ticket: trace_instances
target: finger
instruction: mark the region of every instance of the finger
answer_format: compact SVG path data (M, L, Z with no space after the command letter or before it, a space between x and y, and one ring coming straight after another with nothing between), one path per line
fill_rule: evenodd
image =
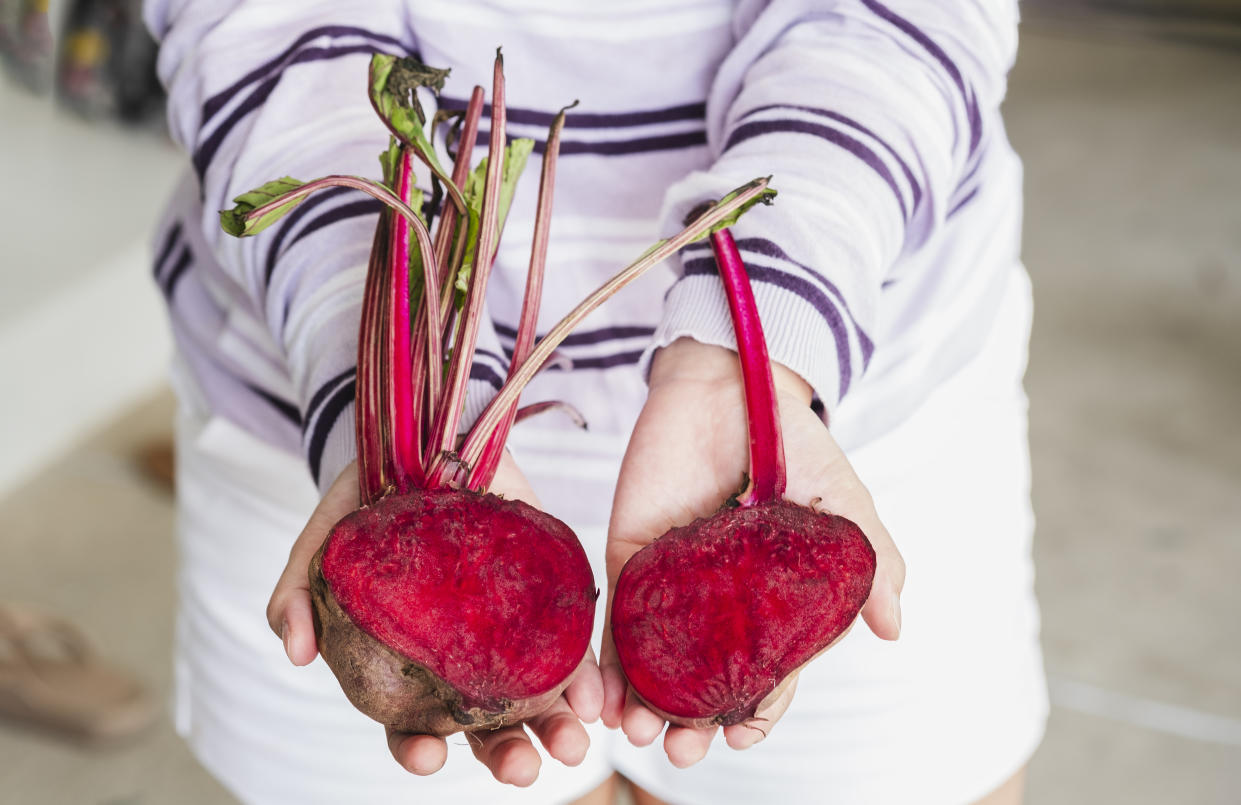
M644 705L636 694L631 689L626 692L626 700L621 721L622 730L633 745L641 747L650 745L659 735L665 724L664 719L656 714Z
M900 597L905 581L906 570L904 561L888 533L880 524L868 533L876 552L877 567L871 593L861 611L862 617L875 635L883 640L897 640L901 630L901 616Z
M442 768L447 758L447 744L443 738L427 735L413 735L387 729L387 743L393 758L404 768L411 773L422 776L430 775Z
M282 624L280 634L286 654L294 666L305 666L312 662L318 654L314 624L313 607L308 589L296 589L283 596L283 605Z
M266 612L269 625L282 640L286 653L293 664L304 665L312 662L317 653L309 588L308 571L311 560L336 522L358 506L356 466L351 464L340 475L325 494L291 548L289 559L273 590Z
M465 733L475 757L489 769L497 781L519 787L529 786L536 781L542 760L522 725L515 725L488 732Z
M738 750L748 749L768 736L775 725L788 709L792 702L796 689L798 676L794 674L787 678L758 708L754 717L742 723L726 727L724 733L726 741L731 748Z
M299 591L309 592L308 570L311 560L337 521L356 508L358 501L356 464L350 464L329 488L317 506L291 547L289 558L270 599L267 610L268 622L273 631L280 635L284 620L283 615L290 598L296 598Z
M614 508L605 551L606 571L608 579L603 632L599 660L599 665L604 697L601 715L604 725L610 729L616 729L622 726L630 697L628 681L625 676L612 638L611 617L617 579L623 567L630 557L644 546L640 543L619 537L616 522L618 518L616 509Z
M686 768L696 763L705 757L712 741L718 731L718 727L699 729L669 725L664 741L664 750L671 763L678 768Z
M616 729L621 726L626 699L628 684L620 665L611 637L610 620L610 610L605 613L605 624L601 647L599 665L603 694L602 721L607 728ZM609 594L609 610L611 595Z
M564 693L564 697L570 707L580 721L590 723L599 719L604 705L604 686L599 667L592 649L588 650Z
M536 508L541 510L542 506L525 476L517 465L510 452L506 449L502 455L495 475L489 487L489 491L506 498L520 500Z
M566 699L562 696L548 710L526 723L552 757L568 766L577 766L583 761L590 746L589 736L582 723L570 707Z
M612 600L615 587L615 579L624 560L638 549L611 537L608 544L609 596L601 652L602 656L600 668L605 694L603 714L604 725L614 729L619 726L633 745L641 747L651 745L666 725L664 719L645 706L637 695L629 686L621 667L611 635L610 623Z
M604 703L601 715L604 725L610 729L616 729L621 726L626 703L628 683L618 663L613 662L605 664L601 663L600 670L604 696Z

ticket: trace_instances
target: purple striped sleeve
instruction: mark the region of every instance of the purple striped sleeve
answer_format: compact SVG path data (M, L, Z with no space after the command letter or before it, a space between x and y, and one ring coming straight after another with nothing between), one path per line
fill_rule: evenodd
M968 87L958 66L938 44L920 28L876 0L861 0L864 6L911 38L929 54L943 68L959 91L967 112L970 129L970 154L976 150L981 140L982 134L981 114L976 94L972 87Z
M848 329L843 317L832 300L809 282L783 271L747 263L747 273L752 281L768 284L793 293L813 307L827 324L833 336L840 377L840 397L844 396L848 391L853 374L853 369ZM714 257L704 257L685 260L683 264L684 276L719 275Z
M776 243L764 238L744 238L736 240L736 245L743 255L749 254L758 255L785 263L801 270L819 284L831 297L830 304L839 311L855 334L859 342L864 367L869 366L874 349L874 344L854 315L847 301L835 283L830 280L820 272L805 264L792 258ZM699 243L686 248L684 252L688 255L709 249L709 245ZM823 304L815 304L816 309L822 309ZM747 268L752 264L747 261Z
M732 130L724 146L725 152L744 142L767 135L793 133L810 135L838 146L854 155L879 175L892 191L906 222L910 217L910 212L903 194L887 165L875 152L858 140L835 128L798 119L779 119L743 123Z
M705 103L691 103L678 106L607 113L595 113L575 111L566 114L565 130L582 129L620 129L686 121L702 123L705 118ZM535 125L541 127L549 127L555 119L557 112L515 107L505 107L509 124ZM467 99L444 96L439 101L440 108L450 111L460 111L466 109ZM483 118L489 120L491 108L489 103L484 105Z
M206 100L202 108L202 125L206 126L236 95L246 88L270 77L293 63L306 45L317 39L324 38L331 40L350 38L359 38L368 43L372 51L407 53L413 50L396 38L355 26L329 25L313 28L303 33L279 55L252 70L229 86Z
M261 82L194 151L191 162L201 183L211 163L227 137L239 123L263 105L280 82L282 75L277 74ZM352 55L364 54L369 55L375 51L373 45L352 45L334 47L316 48L299 52L289 65L333 60Z
M803 105L787 104L767 104L750 110L739 118L738 123L754 115L776 110L790 110L809 114L829 119L849 127L870 138L888 153L897 163L910 187L914 208L918 205L922 197L922 187L908 163L891 145L868 127L849 117L836 111Z
M339 386L326 397L316 420L309 430L306 445L307 456L312 477L317 485L321 484L323 454L331 432L347 407L354 402L356 389L356 377L351 377L347 382Z
M193 266L193 258L187 245L182 245L171 265L159 282L165 298L171 300L180 281Z
M703 147L708 143L705 129L690 131L657 135L620 138L600 141L592 140L575 140L568 136L561 137L560 156L594 155L603 156L619 156ZM487 146L490 133L488 126L481 126L476 141L477 146ZM541 155L546 147L546 139L533 136L534 143L533 152Z

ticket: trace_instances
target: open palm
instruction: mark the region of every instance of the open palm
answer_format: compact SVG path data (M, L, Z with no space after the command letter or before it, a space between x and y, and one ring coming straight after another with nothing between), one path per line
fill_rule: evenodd
M652 366L649 395L630 440L620 473L608 536L607 559L609 606L617 577L628 558L672 528L715 513L724 501L741 490L748 467L748 438L738 359L732 351L683 339L658 352ZM788 471L787 499L843 515L858 524L874 546L878 560L875 581L862 615L876 636L895 640L900 629L899 596L904 580L904 562L876 513L871 497L828 431L809 406L811 390L798 375L773 364ZM605 693L603 720L610 728L620 726L633 744L646 745L654 741L666 723L628 689L609 635L605 634L601 664ZM664 739L665 750L673 764L687 767L704 756L716 730L670 726ZM791 703L796 680L793 674L761 704L755 717L773 725ZM754 744L767 733L740 724L724 729L728 745L740 749Z
M599 672L593 653L588 652L565 691L549 709L527 722L491 731L471 733L469 743L475 755L500 782L521 786L531 785L537 777L542 762L526 728L540 740L550 756L572 767L583 761L590 742L582 723L597 720L603 701ZM313 662L318 652L315 638L308 580L309 563L337 521L359 506L356 464L350 464L330 487L293 546L288 563L273 592L267 611L270 626L283 640L288 657L296 666ZM388 729L387 744L395 760L411 773L423 775L433 774L445 764L448 745L443 737L401 733ZM505 454L489 491L539 507L535 495L509 455Z

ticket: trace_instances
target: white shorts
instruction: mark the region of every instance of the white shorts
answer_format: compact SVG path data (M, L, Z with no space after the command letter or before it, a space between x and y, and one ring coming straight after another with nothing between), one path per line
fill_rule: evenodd
M180 549L175 706L176 726L205 766L245 803L557 803L574 799L599 785L615 768L662 799L686 805L756 802L960 805L988 793L1026 763L1042 736L1047 707L1033 587L1025 401L1020 386L1030 314L1028 279L1018 270L985 352L939 388L901 428L849 454L908 564L901 640L879 642L863 625L802 673L793 705L768 739L744 753L715 745L704 761L685 771L669 765L659 744L641 751L597 724L590 726L592 748L583 764L571 770L546 757L536 786L525 790L500 785L474 760L463 736L450 737L446 768L426 779L401 771L388 753L382 728L350 707L322 660L305 669L291 666L265 620L265 605L290 548L318 497L301 457L275 449L222 419L207 417L183 405L177 426ZM514 430L513 450L546 508L577 530L603 587L603 549L612 490L625 442L597 434L541 430L536 419Z

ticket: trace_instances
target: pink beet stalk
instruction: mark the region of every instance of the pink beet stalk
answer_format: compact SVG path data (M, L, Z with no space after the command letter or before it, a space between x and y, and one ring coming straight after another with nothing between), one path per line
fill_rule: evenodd
M711 234L711 244L722 281L725 287L738 348L748 418L749 442L750 484L736 499L740 507L749 507L762 502L777 500L783 497L786 485L785 459L772 371L755 299L746 269L730 231L726 228Z
M562 401L552 400L527 405L516 410L514 418L515 424L550 411L560 411L570 419L580 429L587 430L587 421L580 411L570 404Z
M225 224L225 230L234 235L249 235L256 234L267 224L263 223L268 216L288 209L314 192L332 187L347 187L361 191L384 203L410 221L419 220L417 213L383 184L359 177L347 175L329 175L313 181L307 182L261 206L256 207L238 217L244 220L249 225L245 231L235 231Z
M382 364L380 329L377 319L381 313L381 302L387 258L387 234L391 224L387 213L382 213L374 236L362 306L359 341L359 357L356 383L355 428L358 457L360 499L363 505L369 505L382 497L386 485L384 449L382 441L382 418L379 368Z
M469 175L471 158L484 105L484 89L475 85L465 112L452 177L453 183L459 186L464 185ZM455 245L452 239L452 232L455 224L462 216L454 206L445 210L441 217L436 237L436 262L442 266L455 264L449 262L454 245L459 253L458 260L463 255L467 230L465 226L460 227L460 234ZM446 282L441 302L441 318L446 318L451 298L452 282ZM446 272L448 277L455 276L455 270Z
M561 134L565 123L566 110L561 110L552 123L543 158L533 239L524 298L508 376L511 380L534 346L548 247L554 191L556 162L558 158ZM468 488L480 489L489 486L497 469L517 413L517 406L515 401L508 413L495 428L479 461L471 470L467 483Z
M487 173L484 188L480 226L470 287L459 323L448 380L432 431L431 448L436 451L429 459L428 474L433 484L444 485L456 475L457 469L452 460L468 377L480 325L485 292L499 235L499 213L498 202L504 161L506 120L503 58L497 53L493 71L492 111Z
M434 421L434 407L440 398L442 383L440 372L427 371L428 367L441 367L445 325L450 319L456 264L450 261L454 244L452 235L454 226L461 217L455 205L445 205L440 215L434 243L434 259L428 263L439 268L442 279L438 282L431 282L429 274L424 286L424 300L415 317L415 332L426 332L426 339L415 339L413 351L414 377L426 377L426 383L414 386L413 411L422 420L418 442L420 455L431 440L430 430ZM467 107L451 181L458 186L464 185L470 170L470 159L484 103L483 88L475 86ZM463 255L468 228L461 225L456 243L458 259Z
M384 400L391 433L395 475L394 480L395 491L406 494L412 487L412 483L421 481L421 466L418 454L416 428L414 423L410 313L410 226L402 221L394 221L391 232L390 269L391 290L387 299L387 364L390 369L389 386ZM405 203L409 205L413 190L413 155L409 148L401 148L396 181L396 194Z

